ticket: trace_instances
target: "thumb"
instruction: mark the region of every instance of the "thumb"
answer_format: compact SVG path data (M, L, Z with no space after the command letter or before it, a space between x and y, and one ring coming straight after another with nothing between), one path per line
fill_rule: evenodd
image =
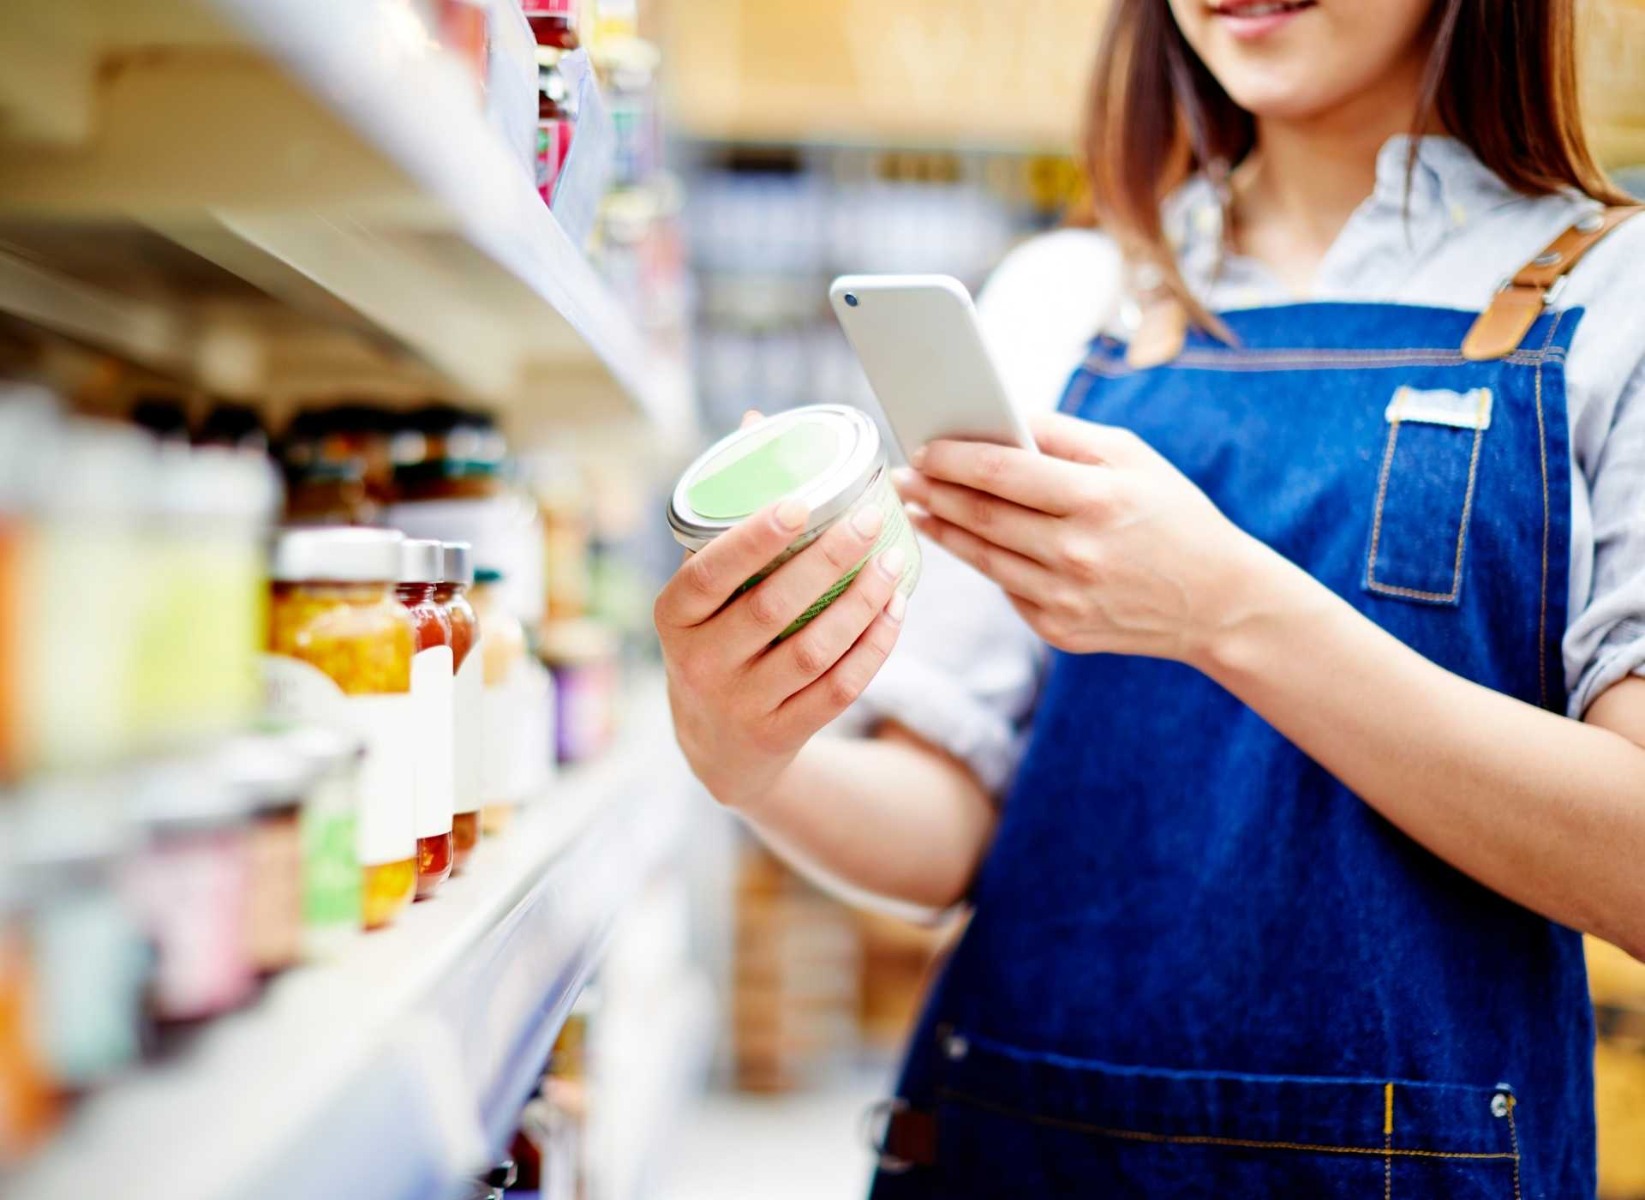
M745 412L741 419L739 429L746 429L759 422L765 419L762 413L754 409L750 409Z
M1120 466L1135 462L1147 450L1143 442L1131 431L1119 427L1099 424L1060 413L1038 415L1030 421L1031 431L1041 452L1053 457L1079 463Z

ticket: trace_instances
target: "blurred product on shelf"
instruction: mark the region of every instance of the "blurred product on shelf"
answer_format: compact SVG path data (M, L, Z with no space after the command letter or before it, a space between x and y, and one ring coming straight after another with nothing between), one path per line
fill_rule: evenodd
M746 845L736 885L734 989L732 1019L736 1083L743 1091L784 1093L811 1083L854 1046L860 952L852 916L842 905L809 887L763 848Z
M272 450L267 428L258 410L248 405L223 401L215 404L202 422L195 437L195 445L212 446L266 455Z
M493 418L486 414L451 405L430 404L399 417L387 418L392 469L392 498L400 504L453 500L485 500L500 494L506 448Z
M538 94L535 183L544 203L552 204L560 174L569 157L576 128L576 121L566 80L560 69L561 51L540 46L537 53L538 71Z
M281 457L287 484L286 519L288 523L322 525L345 524L370 525L392 494L393 470L387 431L388 414L369 406L351 405L301 411L292 419L282 440Z
M185 403L179 398L168 395L149 395L138 398L131 408L131 423L150 433L161 443L187 444L190 440L190 432Z
M363 923L369 929L389 924L413 899L417 878L414 739L416 724L410 684L417 633L413 619L394 594L402 570L400 533L365 529L307 529L283 531L274 546L268 648L264 661L267 709L271 718L291 724L317 724L360 739L366 748L359 775L357 848L363 871Z
M163 1024L190 1024L231 1012L253 999L259 977L248 934L251 881L251 800L245 792L225 785L204 761L181 760L153 765L139 776L132 798L147 840L128 869L128 895L156 955L149 984L150 1017Z
M574 50L580 46L577 29L578 5L577 0L523 0L523 10L538 45L559 50Z
M453 866L453 828L455 781L455 676L452 623L447 611L436 599L436 589L446 573L444 544L430 540L407 540L401 544L402 558L397 594L416 626L416 651L412 662L411 691L413 706L414 801L417 843L417 900L432 898L451 874Z
M259 974L267 977L296 966L304 959L302 811L306 797L319 773L317 765L295 754L279 738L248 736L227 741L218 751L218 765L223 785L240 794L249 810L248 851L248 886L245 935L252 963Z
M496 567L477 567L470 597L483 633L479 646L483 664L482 735L483 770L481 823L484 834L495 835L507 828L518 805L543 789L553 772L554 689L547 670L530 650L524 624L503 603L496 589L504 577Z
M1645 1195L1645 1139L1640 1136L1645 1127L1645 966L1615 947L1591 938L1584 939L1598 1034L1595 1059L1596 1110L1599 1147L1599 1193L1603 1200L1638 1200Z
M263 456L172 441L162 444L132 425L61 416L49 391L17 384L0 388L0 457L4 478L0 485L0 552L7 565L0 586L0 734L0 780L35 770L109 765L135 754L179 750L245 726L255 716L258 694L255 658L262 620L262 542L277 503L277 482Z
M22 885L14 868L0 873L0 1172L19 1162L51 1133L61 1115L61 1106L51 1083L41 1041L42 1004L29 949Z
M434 594L450 624L454 669L453 732L454 799L453 812L454 872L463 872L479 840L484 775L483 710L484 671L481 626L468 594L474 582L473 553L469 543L444 543L442 581Z
M592 40L597 47L603 48L619 40L636 38L639 34L639 0L584 0L591 7L592 25Z
M304 957L310 961L334 961L350 946L363 927L363 882L357 849L358 827L358 774L364 746L356 737L313 726L288 731L279 737L283 749L308 767L310 781L301 812L301 903Z
M618 638L606 625L588 618L547 622L543 628L542 657L551 672L554 686L553 702L556 757L560 763L573 764L588 761L601 755L609 746L614 735L619 674Z
M619 190L636 187L648 183L662 167L663 139L657 113L656 74L661 62L661 52L650 43L632 35L601 42L599 53L610 95L609 102L615 137L614 183Z

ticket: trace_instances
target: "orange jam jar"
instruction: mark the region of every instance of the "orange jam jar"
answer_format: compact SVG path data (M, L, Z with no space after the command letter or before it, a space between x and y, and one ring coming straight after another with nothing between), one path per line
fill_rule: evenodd
M469 543L445 543L443 577L434 595L449 620L455 677L453 722L454 744L454 805L453 826L455 870L461 872L466 866L480 838L483 787L482 718L484 667L479 619L467 595L474 582L473 553Z
M411 903L417 884L415 713L411 682L418 635L415 620L395 595L402 567L401 534L364 528L286 529L276 539L271 568L272 591L264 670L268 714L277 722L325 727L358 740L365 749L358 774L356 849L362 869L364 927L372 930L389 924Z
M416 725L414 794L418 860L416 899L430 899L451 875L453 864L455 674L451 622L445 609L436 601L436 589L444 573L444 547L439 541L409 540L402 543L401 572L396 594L416 626L416 651L413 662L411 687Z

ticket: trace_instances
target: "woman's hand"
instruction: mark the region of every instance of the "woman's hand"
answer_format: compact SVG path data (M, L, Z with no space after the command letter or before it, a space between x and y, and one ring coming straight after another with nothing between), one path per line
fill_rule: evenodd
M773 641L872 549L883 519L868 507L839 522L759 584L738 597L738 589L780 555L804 529L808 513L800 501L786 500L756 513L688 559L660 593L654 613L665 662L676 734L693 771L716 798L730 807L747 807L768 791L806 742L857 699L894 647L905 600L894 588L905 564L902 550L893 547L865 565L848 590L801 630L775 646Z
M1032 424L1040 454L974 442L936 441L914 455L915 469L899 473L898 485L919 530L1000 584L1032 628L1052 646L1075 653L1112 652L1200 663L1222 631L1236 624L1262 594L1259 580L1287 566L1279 556L1235 527L1195 485L1131 432L1054 414Z

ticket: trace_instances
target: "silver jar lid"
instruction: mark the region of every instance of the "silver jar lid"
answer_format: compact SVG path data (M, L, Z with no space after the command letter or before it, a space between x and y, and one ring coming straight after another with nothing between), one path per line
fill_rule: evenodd
M336 582L393 583L400 579L402 534L396 531L350 527L344 528L288 529L277 534L272 557L271 578L280 582Z
M444 568L441 581L451 583L464 587L472 586L474 579L474 558L471 544L467 542L446 542L444 546Z
M410 584L436 584L444 579L444 547L439 541L420 539L408 539L401 542L401 556L399 582Z
M754 512L779 499L791 496L808 505L809 517L801 537L826 526L850 510L885 468L885 452L878 428L865 413L845 405L816 405L790 410L728 435L705 452L683 473L672 495L668 516L676 540L689 549L698 550ZM760 466L761 479L716 489L715 482L725 480L740 463L761 452L768 457Z

